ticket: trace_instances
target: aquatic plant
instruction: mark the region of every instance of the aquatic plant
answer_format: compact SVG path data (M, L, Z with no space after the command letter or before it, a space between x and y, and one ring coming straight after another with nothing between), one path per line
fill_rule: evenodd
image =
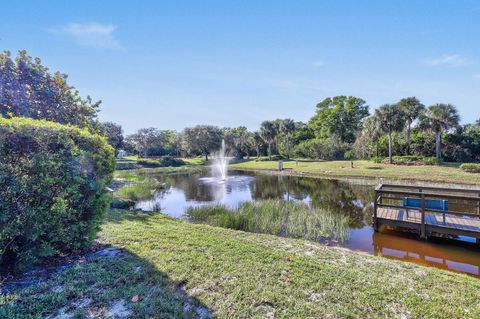
M209 205L197 207L192 207L187 210L186 214L192 222L209 224L215 226L258 233L264 233L296 238L303 238L316 241L326 238L333 239L339 241L345 241L348 236L348 217L341 214L336 214L324 208L314 208L305 203L292 201L276 200L265 200L261 201L249 202L240 205L237 209L232 209L222 205Z

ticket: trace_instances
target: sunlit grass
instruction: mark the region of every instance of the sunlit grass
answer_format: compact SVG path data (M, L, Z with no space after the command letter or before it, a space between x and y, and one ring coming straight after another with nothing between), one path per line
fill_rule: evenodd
M311 241L238 231L175 220L162 215L115 210L109 212L98 238L101 242L124 250L128 255L114 258L99 258L81 263L55 274L45 282L0 297L0 317L9 318L52 318L64 312L80 318L96 313L100 317L108 317L106 312L121 300L132 318L191 318L199 315L190 309L207 309L216 318L359 318L479 318L480 281L469 276L332 247L326 247Z
M332 161L290 160L283 163L284 168L291 170L295 173L302 173L322 177L366 177L394 179L403 179L427 181L440 182L447 182L449 181L461 183L480 183L480 174L469 173L459 170L459 163L447 163L437 166L403 166L378 163L363 160L353 161L353 169L350 161ZM245 160L240 162L230 165L231 168L240 169L247 169L276 170L278 167L278 161L265 161Z

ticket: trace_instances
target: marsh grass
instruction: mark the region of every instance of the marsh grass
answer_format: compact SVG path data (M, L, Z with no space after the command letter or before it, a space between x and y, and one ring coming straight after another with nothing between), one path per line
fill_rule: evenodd
M209 205L189 208L186 213L190 220L197 223L203 223L215 226L257 233L273 234L286 237L299 238L303 238L316 241L327 238L342 242L348 238L348 217L334 213L322 208L314 208L304 203L298 202L279 200L263 200L265 201L248 202L241 205L236 209L231 209L222 205Z

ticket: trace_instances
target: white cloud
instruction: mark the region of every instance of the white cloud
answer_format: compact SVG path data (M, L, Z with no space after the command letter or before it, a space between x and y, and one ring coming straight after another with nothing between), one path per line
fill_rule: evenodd
M432 58L425 60L425 64L432 66L439 66L443 65L450 66L460 66L470 64L471 62L470 60L458 54L453 54L451 55L444 55L440 57Z
M69 37L75 40L75 42L81 45L102 48L120 48L120 45L113 35L117 27L111 24L102 24L94 22L89 23L71 23L59 28L52 28L47 31L53 34Z
M480 73L479 74L475 74L472 76L476 79L480 79Z
M325 61L321 60L317 60L315 61L311 64L315 67L319 67L325 65Z

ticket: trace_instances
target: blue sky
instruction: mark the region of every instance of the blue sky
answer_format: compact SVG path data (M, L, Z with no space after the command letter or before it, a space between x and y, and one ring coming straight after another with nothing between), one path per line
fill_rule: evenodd
M372 109L384 103L393 103L403 97L415 95L426 105L441 102L457 105L464 123L473 121L480 117L480 2L474 1L254 1L84 1L3 1L0 7L0 49L14 52L25 48L30 55L40 57L51 70L67 73L71 83L84 95L103 100L100 120L119 122L128 134L143 126L180 130L184 127L202 123L223 126L245 126L255 130L263 120L288 117L306 122L314 113L316 103L329 95L354 95L365 99Z

